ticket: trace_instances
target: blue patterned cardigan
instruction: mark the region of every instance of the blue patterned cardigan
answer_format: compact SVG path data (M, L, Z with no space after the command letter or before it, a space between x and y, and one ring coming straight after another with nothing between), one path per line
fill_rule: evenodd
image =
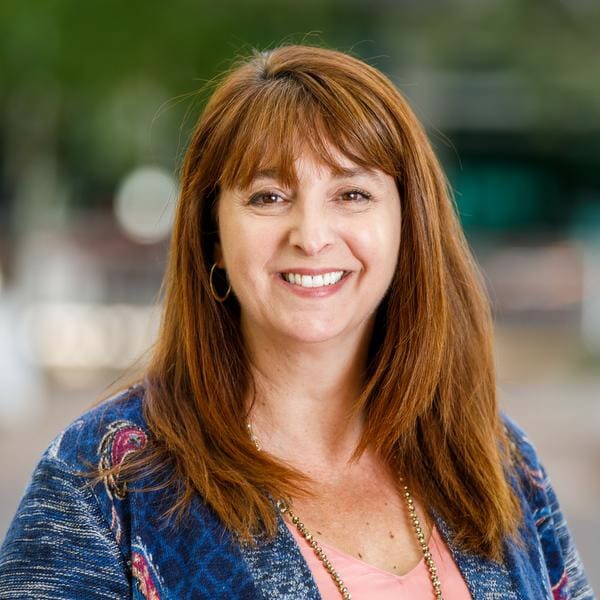
M121 488L118 481L108 480L92 488L75 472L86 469L90 463L108 466L120 462L127 453L143 446L149 438L142 411L143 388L132 388L96 406L74 422L52 441L37 465L0 550L0 599L89 599L204 600L263 599L318 600L320 596L309 569L280 515L277 536L271 541L263 540L253 548L235 542L211 511L197 496L185 525L176 529L158 519L166 508L164 491L138 493ZM519 428L503 415L518 460L518 481L513 481L525 509L522 529L527 545L522 549L509 542L505 543L505 560L500 564L460 550L452 543L452 532L439 516L434 515L437 526L444 537L474 599L594 599L553 489L530 442Z

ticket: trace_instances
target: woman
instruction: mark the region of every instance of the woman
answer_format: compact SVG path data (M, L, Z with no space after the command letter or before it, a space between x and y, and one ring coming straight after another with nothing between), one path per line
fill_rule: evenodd
M255 54L233 66L214 91L195 129L181 172L181 190L166 277L163 320L150 365L132 386L89 411L57 437L42 456L0 553L0 598L377 598L594 598L552 488L530 442L497 407L489 304L453 208L445 178L420 124L401 95L381 72L355 58L333 50L293 45Z

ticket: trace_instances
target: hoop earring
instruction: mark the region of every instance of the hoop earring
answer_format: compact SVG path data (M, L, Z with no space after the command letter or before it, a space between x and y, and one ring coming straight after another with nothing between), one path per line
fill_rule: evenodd
M210 271L209 280L210 290L212 295L214 299L221 303L225 301L228 297L231 291L231 285L229 284L228 288L224 296L220 296L217 294L213 285L213 275L214 271L218 264L214 263L213 264Z

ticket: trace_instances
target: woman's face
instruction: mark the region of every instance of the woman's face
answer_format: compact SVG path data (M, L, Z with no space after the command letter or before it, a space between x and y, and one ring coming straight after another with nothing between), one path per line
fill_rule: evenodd
M366 327L390 284L395 270L399 250L401 222L400 200L395 180L381 171L364 171L346 158L338 156L340 163L349 173L342 178L334 176L323 163L317 162L309 155L303 153L295 163L299 181L298 189L286 189L272 172L259 173L248 189L227 189L221 191L218 206L220 244L216 247L215 258L220 268L225 268L232 288L241 306L242 329L244 333L271 336L298 342L321 342L360 333Z

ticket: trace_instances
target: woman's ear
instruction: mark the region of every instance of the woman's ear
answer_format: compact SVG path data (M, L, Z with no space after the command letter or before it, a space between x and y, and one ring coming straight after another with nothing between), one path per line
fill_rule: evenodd
M214 262L216 262L218 268L224 269L222 249L220 242L216 242L215 241L213 254L214 258Z

